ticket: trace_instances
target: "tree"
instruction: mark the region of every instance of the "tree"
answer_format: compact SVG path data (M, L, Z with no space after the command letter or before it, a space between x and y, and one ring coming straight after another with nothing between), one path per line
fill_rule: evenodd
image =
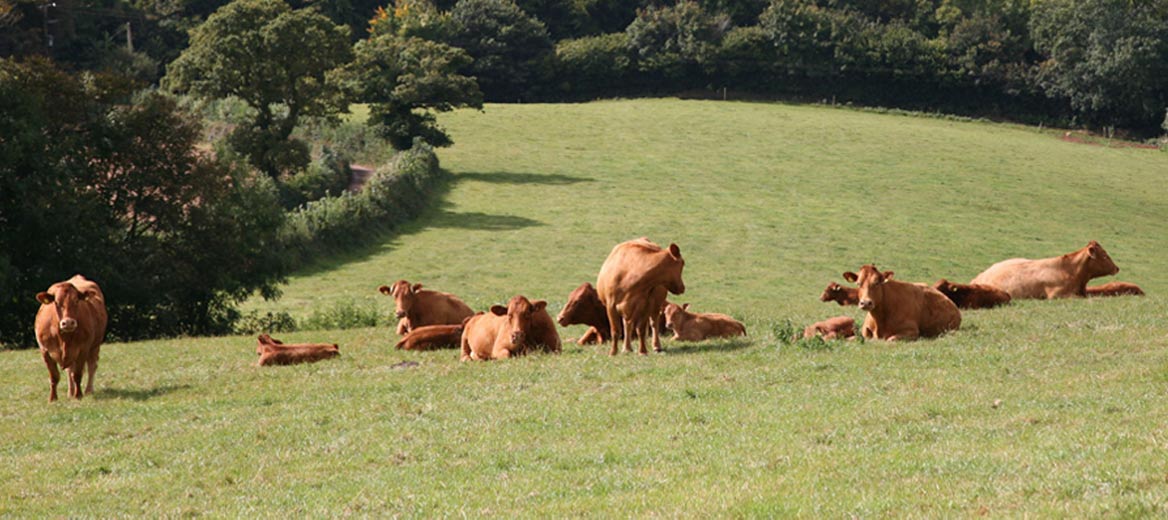
M1031 30L1035 49L1046 57L1038 69L1038 84L1049 96L1068 99L1071 107L1089 122L1110 125L1130 125L1152 130L1159 121L1160 115L1168 103L1168 11L1150 2L1130 2L1126 0L1068 0L1038 3L1031 20Z
M730 26L728 17L710 15L696 2L684 0L671 7L652 7L638 12L637 17L626 30L630 47L638 53L643 67L653 70L664 70L669 76L680 76L686 74L685 70L698 65L707 65L714 55L723 36Z
M533 96L539 84L550 71L550 59L553 55L553 47L543 24L525 13L511 0L460 0L451 11L451 31L449 44L464 49L475 61L463 69L463 74L476 77L485 99L495 101L514 101Z
M343 90L330 72L351 60L348 28L335 25L328 18L309 10L293 10L281 0L236 0L213 13L204 23L192 30L190 46L169 67L163 83L171 90L209 99L233 96L243 100L255 112L251 122L237 129L231 139L232 144L249 158L252 164L274 178L305 166L308 161L307 146L288 137L303 117L333 117L347 109L348 101Z
M472 60L465 51L440 43L413 37L404 38L386 33L358 43L355 47L355 60L349 69L350 76L358 86L362 100L371 104L369 122L400 151L410 148L415 137L420 137L433 146L446 146L453 144L448 135L437 125L433 112L444 112L463 107L482 108L482 95L474 79L458 74L458 70L468 66Z

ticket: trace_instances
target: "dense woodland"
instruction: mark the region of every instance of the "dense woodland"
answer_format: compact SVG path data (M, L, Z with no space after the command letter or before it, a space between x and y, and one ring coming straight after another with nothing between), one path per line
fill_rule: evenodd
M643 0L398 0L391 5L371 0L165 0L0 0L0 327L0 345L29 346L35 292L78 271L102 282L111 305L112 333L119 338L227 332L239 318L233 305L256 290L270 297L291 267L283 255L289 217L337 194L348 183L350 151L317 147L320 128L336 128L350 103L369 104L369 120L348 139L405 150L451 145L434 113L491 102L547 102L665 94L825 100L1076 126L1153 138L1168 127L1168 0L711 0L662 3Z

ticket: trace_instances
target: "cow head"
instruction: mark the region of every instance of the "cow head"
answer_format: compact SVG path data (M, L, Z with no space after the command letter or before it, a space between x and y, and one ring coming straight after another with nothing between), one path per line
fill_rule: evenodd
M671 243L667 251L668 255L664 263L666 278L665 286L670 293L679 295L684 293L685 287L682 277L682 272L685 265L685 262L681 255L680 248L675 243Z
M665 319L665 325L667 328L675 331L687 321L690 315L687 311L690 304L679 305L672 303L666 303L664 307L663 312Z
M507 316L511 344L519 347L525 340L527 335L532 328L533 318L536 314L545 311L547 302L543 300L537 300L533 302L521 295L516 295L509 302L506 308L496 305L491 308L492 313L499 316Z
M588 312L603 308L599 295L591 283L584 283L573 291L569 296L568 301L560 312L557 317L557 322L562 326L568 326L573 324L584 323L588 318Z
M870 312L878 307L882 301L886 282L890 281L895 273L891 271L880 272L873 264L867 264L862 267L859 274L848 272L843 273L844 279L850 282L857 283L859 287L859 308Z
M832 282L827 285L820 297L821 302L826 302L833 301L840 297L844 288L837 283Z
M412 285L405 280L399 280L389 286L383 285L378 288L380 293L394 297L395 303L395 315L398 319L407 317L414 304L416 294L423 289L422 284L416 284Z
M1087 256L1086 264L1088 272L1092 277L1113 275L1118 273L1119 269L1109 255L1097 241L1092 240L1084 249Z
M70 368L78 355L77 350L68 348L70 338L79 326L78 318L82 318L81 304L97 294L93 291L80 291L70 282L60 282L52 285L48 290L37 294L36 299L44 306L50 306L55 313L55 323L63 345L62 359L60 361L61 367Z
M933 288L947 295L955 295L960 292L960 288L943 277L933 285Z

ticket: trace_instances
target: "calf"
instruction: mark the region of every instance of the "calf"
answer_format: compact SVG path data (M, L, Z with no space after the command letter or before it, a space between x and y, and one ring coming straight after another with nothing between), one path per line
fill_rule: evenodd
M41 305L36 315L34 329L41 355L50 375L50 402L57 400L57 388L60 378L59 366L66 370L69 382L69 396L80 400L83 395L81 384L84 370L88 369L88 379L84 393L92 394L94 390L94 378L98 362L100 349L106 330L108 317L101 288L95 283L78 274L66 281L53 284L47 290L36 295L36 299Z
M463 329L462 323L458 325L431 325L415 328L407 333L395 346L396 349L415 350L425 350L442 347L455 347L459 345Z
M647 329L652 329L654 349L660 351L659 330L656 318L663 310L667 293L683 294L685 290L682 274L685 262L676 243L663 248L643 237L621 243L614 247L602 265L597 280L596 289L604 305L610 323L611 355L616 355L618 351L618 334L623 330L625 351L631 351L631 337L636 334L640 340L640 354L647 355L646 344Z
M489 312L476 314L465 321L461 342L461 361L503 359L524 354L528 351L528 335L532 333L533 316L546 312L546 301L540 300L532 302L522 295L515 295L505 307L497 305L491 307Z
M1048 299L1086 296L1086 284L1092 278L1117 274L1119 269L1099 243L1093 240L1082 249L1056 257L1034 260L1019 258L1005 260L994 264L975 277L970 283L993 286L1005 291L1014 299L1026 298Z
M1136 284L1125 282L1111 282L1097 286L1089 286L1085 288L1085 294L1089 297L1096 297L1115 296L1130 295L1141 296L1145 295L1144 291Z
M871 264L862 266L859 274L848 272L843 274L844 278L859 285L859 307L868 312L861 331L865 339L912 340L921 337L933 337L960 327L961 314L954 303L934 288L923 285L892 280L893 271L880 272Z
M581 345L605 343L611 339L611 327L604 305L601 301L597 292L592 284L585 282L570 293L566 304L557 317L557 322L562 326L582 324L590 327L576 342ZM656 320L659 331L665 331L664 314L658 312ZM623 326L618 324L617 330L619 335L623 337Z
M819 299L823 302L836 301L840 306L855 305L858 303L859 299L858 295L859 291L857 288L844 287L834 282L828 284Z
M286 344L265 334L258 336L256 353L260 357L256 366L288 365L314 362L339 356L339 348L337 344L315 343L293 344Z
M960 284L951 282L943 278L932 286L951 300L960 309L973 309L990 308L1009 303L1012 298L1006 291L990 286L978 284Z
M744 325L726 314L714 313L692 313L688 312L689 303L679 306L672 303L667 303L664 310L666 325L674 331L674 340L691 341L700 341L708 338L717 337L746 336L746 331Z
M823 321L817 322L805 328L803 332L803 338L806 339L821 335L824 339L840 339L851 338L855 336L854 325L854 318L847 316L838 316Z
M402 336L414 328L430 325L460 325L464 319L475 314L464 302L452 294L424 289L422 284L411 284L405 280L399 280L390 286L383 285L378 288L380 293L394 297L395 303L395 316L400 319L397 328L397 333Z

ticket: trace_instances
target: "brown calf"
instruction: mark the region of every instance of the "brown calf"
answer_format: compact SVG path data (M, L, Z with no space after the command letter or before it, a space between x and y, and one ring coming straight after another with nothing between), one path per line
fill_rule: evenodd
M442 347L458 347L464 326L460 325L431 325L415 328L410 331L395 345L395 349L416 350L425 350Z
M394 297L395 303L395 316L400 319L397 328L397 333L402 336L414 328L430 325L460 325L464 319L474 314L473 310L453 294L424 289L422 284L411 284L405 280L399 280L390 286L383 285L378 288L380 293Z
M532 302L522 295L516 295L509 302L507 307L496 305L491 307L489 312L479 313L466 320L463 325L464 329L460 342L462 361L504 359L526 353L528 349L529 335L533 336L533 317L541 313L546 314L546 301L540 300Z
M806 339L821 335L824 339L840 339L851 338L855 336L854 325L854 318L847 316L838 316L823 321L817 322L805 328L803 332L803 338Z
M692 313L688 312L689 303L679 306L672 303L667 303L664 310L666 325L674 331L673 340L690 341L701 341L708 338L719 337L746 336L746 331L744 325L728 315L719 313Z
M1145 295L1144 291L1136 284L1125 282L1112 282L1096 286L1089 286L1084 289L1087 297L1100 297L1130 295L1141 296Z
M315 343L295 344L286 344L265 334L258 336L256 353L260 357L256 366L289 365L303 363L309 363L340 356L338 344Z
M1009 303L1012 298L1006 291L990 286L978 284L960 284L951 282L943 278L932 286L951 300L960 309L975 309L990 308Z
M823 302L835 301L841 306L845 306L856 305L859 300L859 290L856 288L845 287L833 282L828 284L819 299Z

